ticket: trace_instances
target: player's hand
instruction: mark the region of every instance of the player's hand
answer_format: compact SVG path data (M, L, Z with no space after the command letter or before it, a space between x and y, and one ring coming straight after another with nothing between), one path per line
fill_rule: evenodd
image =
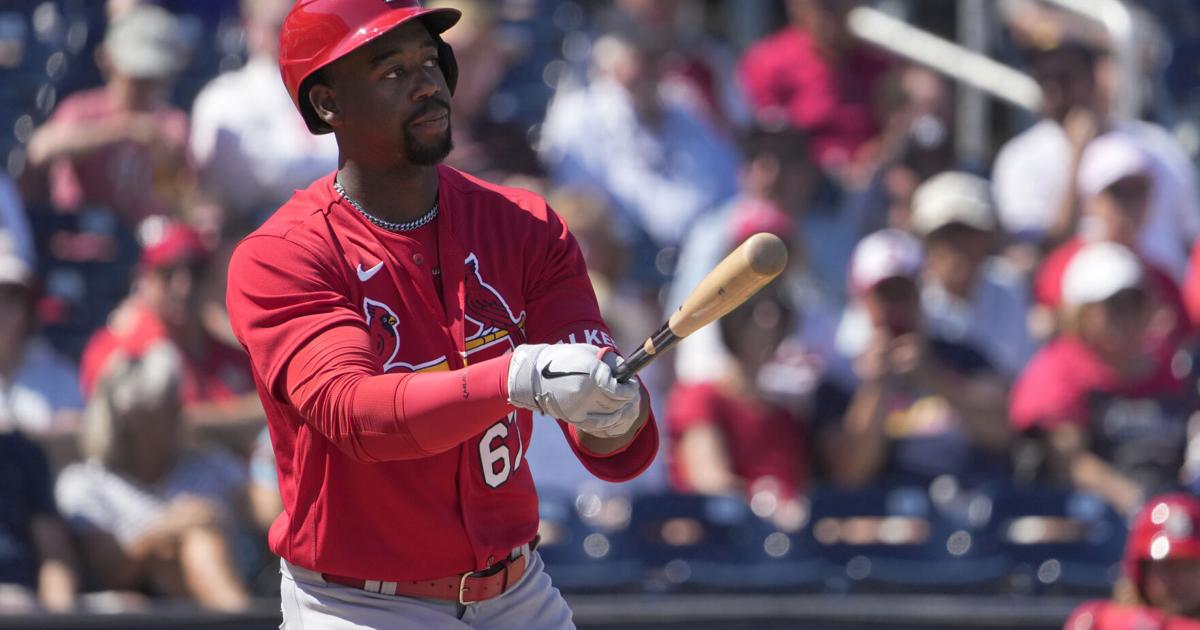
M544 413L575 425L579 430L601 437L623 436L636 421L640 413L640 384L635 377L624 383L618 383L612 372L621 359L614 354L588 344L528 344L516 347L511 359L509 374L509 402L515 406Z

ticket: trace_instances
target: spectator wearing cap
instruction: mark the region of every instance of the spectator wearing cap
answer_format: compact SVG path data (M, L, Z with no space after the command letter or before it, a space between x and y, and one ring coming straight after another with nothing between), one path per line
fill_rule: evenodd
M1125 132L1111 132L1096 139L1087 147L1080 161L1077 180L1078 194L1083 210L1079 234L1049 254L1038 270L1035 282L1035 296L1038 303L1055 310L1061 305L1065 269L1073 258L1089 242L1112 242L1124 246L1142 259L1155 312L1152 329L1168 353L1191 333L1192 325L1177 283L1170 272L1160 267L1143 239L1156 183L1151 157Z
M59 508L80 540L83 561L101 590L148 590L151 595L192 599L206 607L223 610L242 610L249 603L246 589L235 568L230 541L245 503L246 482L245 465L223 451L186 448L183 443L182 366L177 351L168 343L158 340L136 355L115 351L102 368L86 411L80 447L86 458L63 469L54 491Z
M741 61L739 75L751 104L760 120L782 115L796 128L811 136L810 150L814 161L827 172L840 174L853 162L859 149L881 131L875 116L875 104L882 79L893 65L887 58L863 45L851 35L846 25L847 14L862 0L787 0L789 26L751 46Z
M921 297L928 330L942 338L963 342L979 349L1009 380L1019 373L1035 349L1026 323L1029 304L1025 296L1027 291L1016 270L1001 259L992 256L999 244L998 229L986 179L963 172L946 172L935 176L918 187L913 196L912 230L922 239L925 251Z
M98 61L108 82L102 87L74 94L61 102L48 122L35 132L28 145L29 164L39 171L48 166L51 202L60 210L74 212L92 205L108 208L132 227L148 215L176 213L183 192L192 184L192 170L187 159L188 115L166 102L167 87L185 62L175 17L156 6L138 6L114 19L98 52Z
M945 340L927 331L922 317L919 281L922 264L921 244L909 234L895 229L886 229L867 236L854 250L850 270L851 288L855 301L849 312L860 312L868 330L864 345L853 355L860 384L842 421L819 431L818 445L834 482L855 488L881 482L927 483L938 477L950 474L966 485L1004 479L1008 474L1008 450L1012 436L1006 413L1006 391L1003 378L981 353L962 343Z
M156 342L168 340L177 348L183 360L180 394L187 408L189 423L241 426L257 431L263 421L261 406L254 391L253 378L244 352L223 342L205 324L205 296L201 289L207 273L224 273L211 265L211 252L196 231L182 223L156 218L146 222L140 230L144 245L132 294L110 315L108 325L95 334L85 348L81 364L81 381L85 393L91 392L103 367L114 352L119 351L135 357Z
M1046 438L1048 474L1080 489L1096 493L1124 514L1133 514L1146 496L1178 485L1186 441L1187 421L1198 403L1186 361L1178 361L1173 353L1161 353L1149 339L1153 308L1146 265L1124 245L1110 241L1086 244L1069 262L1062 279L1061 306L1065 323L1063 333L1035 354L1013 389L1011 418L1017 430Z
M994 192L1001 225L1028 249L1037 249L1037 254L1025 256L1033 267L1039 254L1075 236L1087 212L1082 185L1084 152L1095 137L1121 131L1128 144L1136 145L1146 156L1149 174L1154 182L1143 229L1138 235L1136 249L1179 282L1186 272L1188 250L1200 233L1200 195L1193 163L1174 137L1162 127L1143 121L1118 121L1110 119L1108 103L1112 95L1098 86L1097 71L1104 53L1087 44L1063 39L1048 48L1031 50L1028 57L1032 74L1043 90L1042 120L1001 147L993 167ZM1111 147L1094 159L1122 161Z
M310 134L279 79L278 54L280 26L292 3L287 0L241 0L241 14L249 55L244 68L218 76L200 92L192 109L191 151L200 173L203 187L209 194L238 215L233 220L254 224L287 200L293 191L336 168L338 152L333 136Z
M812 428L840 419L849 396L822 374L820 368L800 355L789 356L785 344L798 316L781 285L771 285L720 320L716 327L729 358L728 371L712 382L678 383L671 393L667 414L671 448L669 459L672 488L687 493L740 495L760 506L770 506L770 514L760 513L786 528L796 528L802 521L798 501L808 493L813 470Z
M79 391L75 367L54 352L46 341L35 334L37 286L34 270L20 255L8 232L0 230L0 429L19 429L32 435L48 437L53 434L68 433L77 429L83 404Z

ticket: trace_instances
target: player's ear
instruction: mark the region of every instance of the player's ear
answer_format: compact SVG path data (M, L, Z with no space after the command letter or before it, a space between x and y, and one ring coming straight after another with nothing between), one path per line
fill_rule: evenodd
M309 102L318 117L327 125L335 128L341 125L342 115L338 105L335 91L329 86L324 83L319 82L312 85L308 93Z

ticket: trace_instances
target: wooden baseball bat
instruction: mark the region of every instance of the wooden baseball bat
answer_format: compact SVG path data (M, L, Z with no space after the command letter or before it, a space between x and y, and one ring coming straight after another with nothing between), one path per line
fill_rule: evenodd
M689 295L678 309L660 329L646 340L615 372L618 381L624 382L684 338L735 309L781 273L787 264L787 249L781 239L770 233L757 233L750 237L733 251L712 270Z

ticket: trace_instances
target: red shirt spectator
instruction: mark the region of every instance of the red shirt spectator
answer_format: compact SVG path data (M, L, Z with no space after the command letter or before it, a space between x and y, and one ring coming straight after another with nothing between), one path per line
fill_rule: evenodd
M826 169L837 168L851 161L859 147L880 131L875 115L875 93L881 78L892 66L888 59L851 41L844 31L844 7L831 11L813 6L795 7L792 12L793 25L751 47L740 64L740 76L752 106L760 116L779 109L792 124L810 134L813 157ZM791 2L795 5L817 5L809 2Z
M106 206L131 225L154 214L171 214L193 182L193 172L186 156L190 122L186 113L167 103L167 88L184 61L176 19L162 8L142 5L112 21L99 52L99 62L107 77L106 86L72 95L60 104L49 121L35 132L27 147L31 166L49 168L50 195L56 207L74 212L88 205Z
M186 146L189 130L189 119L184 111L162 104L152 112L141 114L124 110L106 87L74 94L62 102L49 122L73 128L104 121L130 120L130 124L144 125L147 142L139 142L131 138L112 143L85 154L55 160L51 165L50 179L52 202L61 209L74 210L93 204L108 207L130 224L136 224L140 219L157 214L169 214L172 208L170 184L172 166L163 162L164 145Z
M134 293L110 318L109 325L95 334L89 342L82 357L80 378L82 387L89 395L113 351L120 350L131 356L139 356L158 341L169 340L178 348L183 359L180 394L186 406L202 402L223 402L255 391L250 365L245 353L212 337L199 321L199 280L208 257L208 250L196 232L179 224L163 222L160 229L143 227L143 232L158 232L144 250L141 259L141 276Z
M1062 299L1067 316L1066 332L1036 354L1014 387L1009 417L1020 430L1040 429L1050 434L1052 461L1077 487L1099 493L1123 513L1133 513L1148 493L1177 485L1186 442L1186 424L1197 402L1174 355L1150 340L1153 307L1147 290L1148 276L1141 261L1130 250L1113 243L1092 243L1078 251L1063 273Z
M681 437L689 431L700 428L711 428L724 436L732 471L744 484L747 490L762 482L775 484L779 495L786 498L804 494L809 476L809 443L807 422L804 414L761 399L739 396L714 383L698 383L678 386L672 393L669 404L669 424L673 444L679 445ZM670 458L671 485L680 492L696 492L682 458L675 456Z

